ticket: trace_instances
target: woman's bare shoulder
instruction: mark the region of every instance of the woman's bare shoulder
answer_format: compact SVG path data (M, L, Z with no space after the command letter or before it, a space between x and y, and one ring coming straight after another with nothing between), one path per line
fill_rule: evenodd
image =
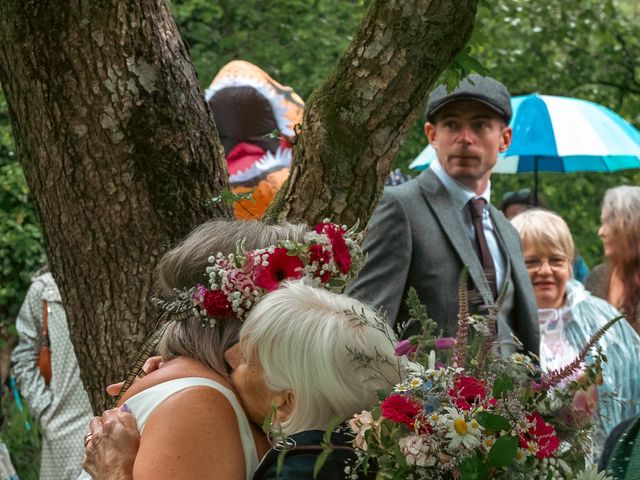
M127 391L120 402L122 404L135 395L153 386L175 379L189 377L201 377L216 381L227 389L233 389L226 378L197 361L187 357L179 357L163 363L161 367L133 383Z
M227 479L244 478L244 454L238 424L234 410L226 396L211 387L197 386L185 389L171 396L156 408L147 421L141 439L140 448L134 467L134 476L135 480L150 478L161 480L165 478L178 479L188 478Z

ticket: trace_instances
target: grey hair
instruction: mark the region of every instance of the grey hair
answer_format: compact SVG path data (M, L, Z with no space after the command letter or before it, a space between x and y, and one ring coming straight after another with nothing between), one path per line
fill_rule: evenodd
M250 361L258 362L262 369L267 387L276 392L289 390L293 392L294 402L292 414L279 425L286 435L310 429L325 429L335 417L347 418L374 405L379 390L388 390L401 379L401 361L394 354L394 335L388 324L371 309L357 300L305 284L304 280L285 282L281 288L266 295L246 319L240 334L240 344L243 356Z
M619 186L607 190L603 199L602 212L602 221L608 224L613 228L616 235L627 235L632 234L636 237L640 231L640 187L636 186Z
M192 287L199 283L206 284L205 270L208 265L208 258L218 252L226 255L235 251L237 243L243 241L246 249L266 248L280 240L302 241L309 228L304 224L289 224L271 225L256 221L237 221L211 220L198 227L179 244L163 256L156 270L157 296L169 301L175 296L175 289L179 290ZM169 325L157 348L158 353L166 361L181 356L186 356L197 360L217 372L226 376L231 372L223 357L225 351L236 343L242 323L237 319L219 319L214 327L203 326L203 319L195 312L188 318Z
M640 311L639 307L640 299L640 186L619 186L607 190L604 197L602 209L602 223L607 225L611 231L612 251L607 261L608 267L608 273L607 290L610 284L614 271L623 283L622 303L615 306L622 310L633 325L637 325Z

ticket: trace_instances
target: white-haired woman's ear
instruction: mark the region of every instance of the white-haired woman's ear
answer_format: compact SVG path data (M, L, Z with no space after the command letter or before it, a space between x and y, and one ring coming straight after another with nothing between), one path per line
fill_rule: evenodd
M274 394L273 400L276 413L275 418L276 422L280 423L284 422L290 418L294 410L295 404L295 396L292 390L285 390Z

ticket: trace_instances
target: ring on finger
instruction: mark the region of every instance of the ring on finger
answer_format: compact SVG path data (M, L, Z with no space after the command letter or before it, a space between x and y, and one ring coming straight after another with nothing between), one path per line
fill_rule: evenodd
M90 441L93 435L93 432L88 432L84 437L84 443L85 449Z

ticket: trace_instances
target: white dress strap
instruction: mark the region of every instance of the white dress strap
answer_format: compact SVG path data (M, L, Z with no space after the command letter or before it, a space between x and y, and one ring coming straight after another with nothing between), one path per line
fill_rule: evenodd
M212 388L225 396L234 410L238 423L245 460L246 479L250 480L258 465L258 458L252 431L248 420L234 393L226 387L215 381L201 377L187 377L168 381L153 386L140 392L129 399L125 403L137 420L138 430L143 433L145 423L155 408L168 398L175 394L188 388L203 386Z

